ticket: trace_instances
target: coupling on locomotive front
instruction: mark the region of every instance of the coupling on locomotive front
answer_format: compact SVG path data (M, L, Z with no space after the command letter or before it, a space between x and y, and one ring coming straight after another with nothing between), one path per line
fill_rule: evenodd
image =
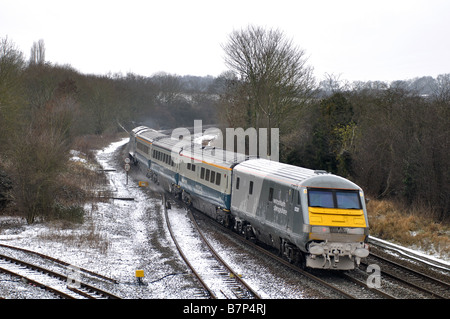
M182 145L168 136L146 127L138 127L133 130L130 137L130 155L136 163L142 163L147 170L148 177L206 214L249 238L254 238L275 248L293 263L312 268L346 270L355 268L369 253L367 244L369 227L363 191L359 186L344 178L331 174L258 158L249 158L242 154L233 153L230 161L222 161L229 155L227 151L219 149L208 149L201 146L195 147L189 143Z

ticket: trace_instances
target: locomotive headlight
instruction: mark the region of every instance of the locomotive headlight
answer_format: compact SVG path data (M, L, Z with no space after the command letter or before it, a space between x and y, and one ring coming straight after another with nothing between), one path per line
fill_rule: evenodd
M364 228L347 228L347 232L348 234L363 235L364 233Z
M326 233L330 233L330 228L325 226L312 226L311 231L313 233L322 233L322 234Z

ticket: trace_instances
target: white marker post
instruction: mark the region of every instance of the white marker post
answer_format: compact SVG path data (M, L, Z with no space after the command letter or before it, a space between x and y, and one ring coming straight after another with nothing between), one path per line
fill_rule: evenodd
M124 168L126 172L126 185L128 185L128 172L130 169L130 160L127 156L124 161L125 161L125 165Z

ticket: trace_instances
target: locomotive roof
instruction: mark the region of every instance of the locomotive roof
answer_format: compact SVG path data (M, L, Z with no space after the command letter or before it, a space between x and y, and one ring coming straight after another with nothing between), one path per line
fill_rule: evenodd
M295 185L303 187L329 188L348 189L356 189L360 190L360 187L345 178L319 170L314 170L305 168L263 159L251 159L237 165L234 169L237 172L241 172L269 179L289 185Z

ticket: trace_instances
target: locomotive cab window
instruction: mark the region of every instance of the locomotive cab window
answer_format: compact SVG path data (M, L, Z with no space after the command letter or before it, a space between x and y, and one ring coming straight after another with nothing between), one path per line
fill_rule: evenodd
M333 208L348 209L361 209L361 204L358 190L353 191L339 190L327 190L309 189L308 194L309 206L312 207Z
M252 195L253 191L253 181L250 181L249 188L249 195Z
M337 205L338 208L349 209L361 209L361 206L359 192L352 192L336 191L336 195Z

